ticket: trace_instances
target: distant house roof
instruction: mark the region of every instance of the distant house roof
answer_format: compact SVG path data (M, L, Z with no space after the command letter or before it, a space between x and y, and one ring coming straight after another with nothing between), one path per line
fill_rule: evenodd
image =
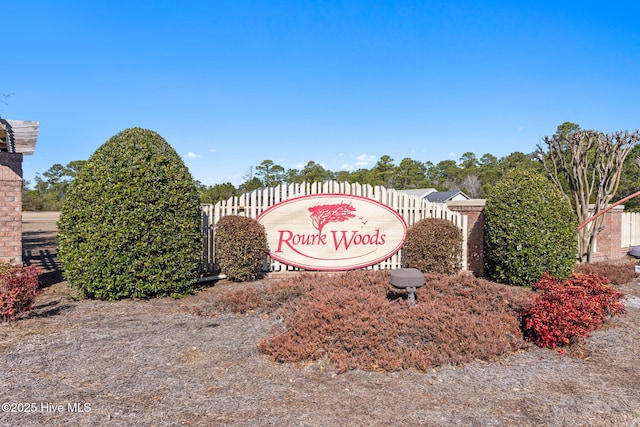
M431 202L436 203L445 203L449 201L458 200L466 200L470 199L467 195L460 191L438 191L433 188L425 188L423 189L401 190L404 193L426 199Z
M467 195L460 191L452 191L436 192L438 191L430 193L426 197L426 199L434 203L445 203L449 201L458 200L468 200L469 198Z
M405 193L410 195L415 196L422 198L426 198L427 195L437 191L433 188L424 188L422 189L401 190L399 190Z

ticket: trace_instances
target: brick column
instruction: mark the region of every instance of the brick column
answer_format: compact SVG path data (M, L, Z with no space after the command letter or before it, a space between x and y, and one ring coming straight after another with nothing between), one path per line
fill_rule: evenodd
M591 257L591 261L602 261L615 260L624 258L629 249L628 247L622 248L622 214L624 210L624 205L619 205L604 214L603 228L598 235L596 239L596 250Z
M452 201L448 202L447 206L450 210L461 213L467 217L468 221L468 240L467 247L468 251L467 264L468 270L478 277L485 277L486 273L484 232L485 226L485 217L484 215L485 199L470 199L472 200Z
M19 153L0 152L0 262L5 262L12 261L18 265L22 265L22 167L23 155Z

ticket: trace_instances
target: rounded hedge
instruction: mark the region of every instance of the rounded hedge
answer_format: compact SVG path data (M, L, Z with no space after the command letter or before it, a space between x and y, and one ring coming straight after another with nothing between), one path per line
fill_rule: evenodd
M569 203L555 186L545 177L535 172L514 169L508 172L495 186L486 201L485 214L485 238L489 261L489 274L493 280L503 283L528 286L539 279L546 272L553 276L564 279L570 275L576 263L577 249L577 218Z
M215 235L216 261L221 271L230 281L247 281L258 277L268 252L268 246L266 232L264 226L253 219L236 215L223 216L215 225Z
M95 151L71 184L61 211L59 223L59 256L64 266L64 275L70 286L81 289L86 297L110 300L132 297L140 298L185 295L192 291L200 266L202 251L201 218L198 193L193 179L179 155L161 136L151 130L131 128L115 135Z
M404 247L405 253L405 262L407 267L417 268L423 272L439 274L454 274L460 271L462 267L462 232L456 225L449 221L437 218L427 218L417 222L408 230Z

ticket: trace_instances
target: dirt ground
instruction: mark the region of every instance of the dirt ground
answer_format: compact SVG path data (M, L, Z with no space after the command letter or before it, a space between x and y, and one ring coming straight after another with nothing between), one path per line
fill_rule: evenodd
M219 281L194 296L179 300L167 299L144 301L103 302L78 299L62 280L55 243L55 218L25 216L23 231L24 263L42 266L43 291L30 317L0 325L0 425L13 426L180 426L640 426L640 284L632 283L620 288L626 295L627 314L615 319L588 339L587 343L562 355L556 351L533 348L488 364L478 361L462 367L441 367L426 373L407 371L389 373L354 371L338 375L324 362L298 365L278 364L258 352L256 342L268 333L275 320L266 316L225 314L214 318L194 315L194 307L199 307L217 293L236 287L256 285Z

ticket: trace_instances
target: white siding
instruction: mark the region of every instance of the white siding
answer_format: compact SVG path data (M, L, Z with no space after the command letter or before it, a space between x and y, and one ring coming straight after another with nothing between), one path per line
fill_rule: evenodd
M622 225L621 244L621 248L623 248L640 245L640 213L636 212L624 212L622 214L621 227Z

